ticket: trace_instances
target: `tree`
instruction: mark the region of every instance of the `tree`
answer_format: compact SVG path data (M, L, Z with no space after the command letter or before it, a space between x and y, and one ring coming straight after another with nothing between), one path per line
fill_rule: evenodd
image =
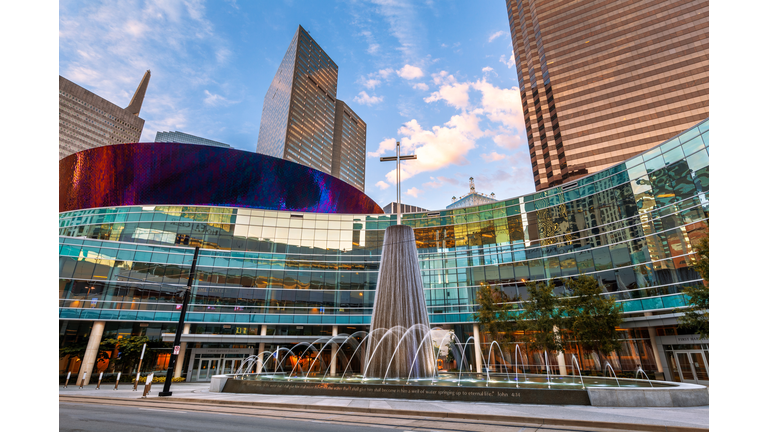
M600 295L602 289L594 277L582 275L576 278L564 280L568 292L564 298L563 303L567 317L564 321L563 326L570 331L573 339L583 347L596 352L604 357L621 347L619 333L616 329L622 321L622 308L613 297Z
M709 332L709 292L708 287L709 283L708 268L708 236L701 239L699 243L694 248L697 254L697 262L692 268L698 272L704 281L704 283L700 285L685 287L683 291L687 298L687 305L689 306L684 312L684 316L679 319L679 323L681 327L693 330L699 334L702 339L707 339Z
M164 347L168 344L155 340L150 340L145 336L132 336L128 338L112 339L106 339L102 341L100 345L101 351L99 358L104 358L108 357L105 353L112 352L117 348L120 353L120 357L111 360L115 362L116 367L126 365L130 368L139 361L144 344L147 343L147 353L154 348Z
M516 325L511 315L512 307L511 300L501 289L487 285L482 285L478 290L476 296L476 301L478 305L478 309L474 316L474 318L482 328L490 334L492 338L499 344L503 351L514 339L513 333L516 329Z
M518 325L526 331L526 339L530 346L535 349L557 352L563 352L562 339L556 329L562 328L563 320L563 311L558 296L554 294L555 286L550 280L547 284L540 282L536 283L530 282L526 283L529 299L523 303L523 311L518 317Z

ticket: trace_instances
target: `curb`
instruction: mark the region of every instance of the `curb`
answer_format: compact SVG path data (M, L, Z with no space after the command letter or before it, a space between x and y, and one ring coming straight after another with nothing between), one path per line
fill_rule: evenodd
M560 419L482 414L445 412L434 412L426 413L422 411L397 409L327 406L298 404L262 402L234 401L210 399L186 398L164 398L154 397L150 399L118 398L93 396L59 395L59 396L85 399L139 401L145 402L156 401L175 403L188 403L212 405L223 405L262 408L276 408L288 411L297 410L326 413L335 412L380 414L467 420L480 420L511 423L522 423L540 426L562 426L649 432L700 432L710 430L707 428L693 427L610 422L569 419Z

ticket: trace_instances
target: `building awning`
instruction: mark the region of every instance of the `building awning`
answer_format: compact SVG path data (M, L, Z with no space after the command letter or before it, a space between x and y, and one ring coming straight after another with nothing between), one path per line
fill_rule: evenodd
M181 337L181 342L191 343L196 342L212 344L244 344L267 343L295 343L306 342L311 343L317 341L326 342L330 340L331 336L327 335L323 336L319 335L314 336L294 335L265 336L257 335L224 335L202 334L183 334ZM162 342L173 342L175 337L175 333L162 333ZM348 335L340 335L335 337L335 341L339 343L344 342Z

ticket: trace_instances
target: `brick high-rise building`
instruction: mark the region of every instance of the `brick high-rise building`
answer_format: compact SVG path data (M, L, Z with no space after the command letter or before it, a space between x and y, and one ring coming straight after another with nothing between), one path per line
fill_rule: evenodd
M708 2L704 0L679 0L665 1L643 0L507 0L507 8L536 190L564 183L623 161L656 145L709 117L708 102Z
M151 74L149 69L144 75L128 107L121 108L111 102L60 76L59 111L59 159L80 151L105 145L139 142L142 133L144 122L139 116L140 111Z
M338 67L303 27L299 26L265 96L256 152L288 160L319 170L337 177L364 191L365 173L366 125L345 103L336 99L338 76Z

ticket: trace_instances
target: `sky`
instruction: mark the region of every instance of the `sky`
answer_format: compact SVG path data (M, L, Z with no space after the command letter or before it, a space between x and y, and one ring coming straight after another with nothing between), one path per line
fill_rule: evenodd
M151 78L140 116L146 120L141 141L154 141L156 131L180 131L226 143L240 150L255 151L264 96L299 24L303 26L339 67L338 94L367 124L366 193L383 206L396 199L396 175L394 162L379 162L379 157L394 155L395 142L400 140L403 154L416 154L419 159L402 163L401 201L430 209L442 209L469 191L469 177L474 177L477 191L505 200L534 191L505 3L501 0L480 2L380 0L292 1L67 1L59 3L59 74L123 108L127 106L144 72L151 69Z

